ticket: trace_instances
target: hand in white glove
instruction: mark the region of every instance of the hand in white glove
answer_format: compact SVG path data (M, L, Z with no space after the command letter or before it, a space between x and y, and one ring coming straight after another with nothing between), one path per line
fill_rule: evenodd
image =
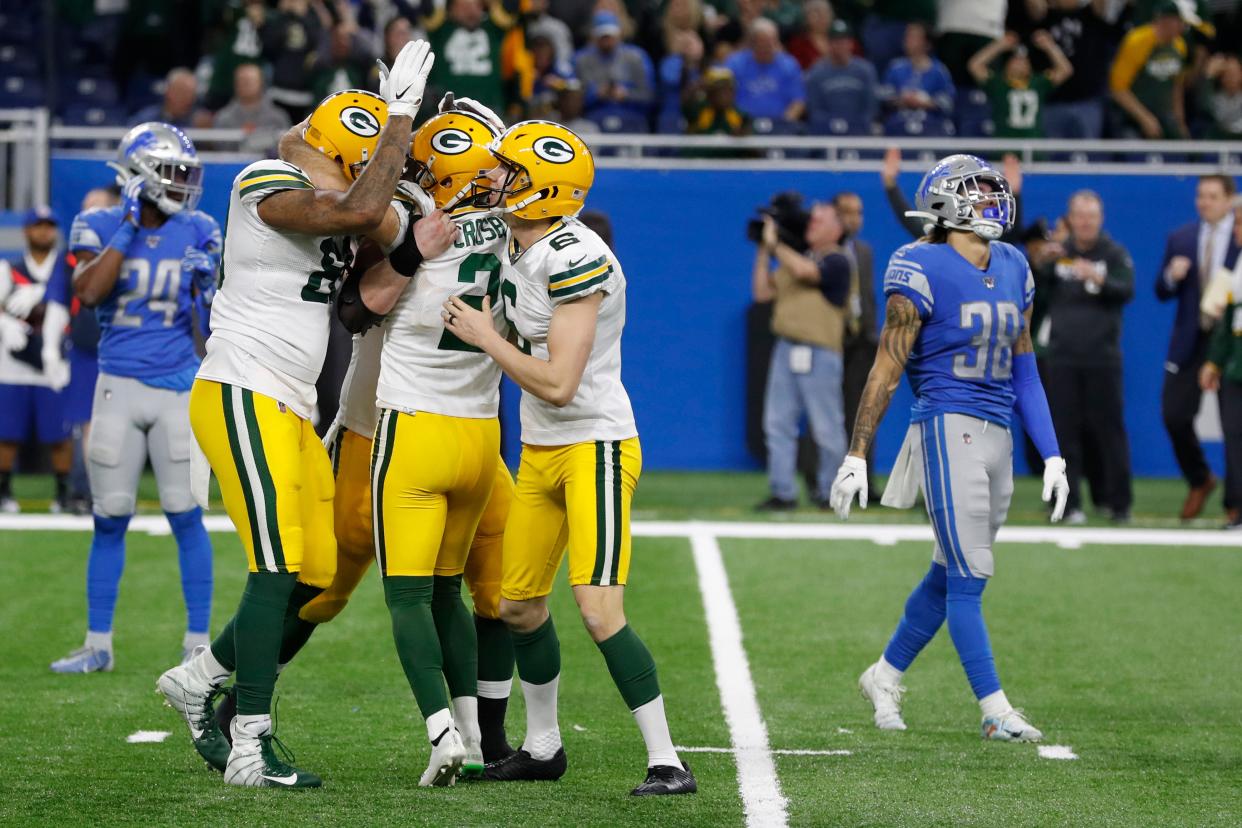
M330 457L335 452L334 445L337 439L339 431L342 427L341 419L338 417L330 424L329 428L322 438L323 447L328 451Z
M1045 460L1043 479L1042 501L1046 503L1051 502L1055 496L1055 501L1050 518L1053 523L1059 522L1064 514L1069 490L1065 461L1060 456L1053 456Z
M23 321L5 313L0 313L0 348L7 351L14 352L23 350L28 345L28 325Z
M145 185L145 180L136 174L127 180L122 189L123 220L129 222L135 227L141 227L141 198Z
M68 363L57 350L45 348L42 353L42 357L44 376L48 381L53 391L60 391L68 385L70 377L70 369Z
M23 320L27 318L37 305L43 301L46 290L46 285L37 283L18 285L9 296L4 305L4 310L13 316Z
M868 503L868 487L866 459L847 454L842 463L831 488L829 503L840 519L847 520L856 494L857 494L860 508L865 509Z
M391 70L381 61L377 61L380 77L380 94L387 102L389 115L414 118L422 102L426 81L434 63L435 57L426 41L418 40L406 44L396 58Z
M417 207L417 211L420 216L428 216L437 209L433 197L415 183L404 179L398 182L398 191L412 200Z
M503 133L506 128L505 124L495 112L482 103L468 97L456 98L452 92L446 92L438 104L438 112L441 113L453 111L462 112L473 115L487 123L499 133Z

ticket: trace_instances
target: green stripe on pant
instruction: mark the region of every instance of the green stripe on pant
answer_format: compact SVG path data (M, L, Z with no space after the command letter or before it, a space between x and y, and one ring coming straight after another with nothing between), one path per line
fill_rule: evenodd
M264 546L259 526L255 501L250 486L247 468L242 452L232 405L233 386L221 384L221 396L224 420L230 447L230 452L245 500L251 533L252 551L257 569L265 568L259 564L264 558Z
M272 553L277 570L281 572L287 571L281 538L277 509L277 493L264 452L262 440L254 407L253 392L244 388L241 393L242 408L246 422L250 446L256 471L264 497L265 516Z

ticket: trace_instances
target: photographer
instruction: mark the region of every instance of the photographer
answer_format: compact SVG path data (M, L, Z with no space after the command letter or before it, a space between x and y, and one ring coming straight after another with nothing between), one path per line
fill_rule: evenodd
M780 225L766 209L758 229L758 246L752 275L755 302L773 302L771 327L775 337L765 392L763 421L771 495L756 508L767 511L789 510L797 507L796 463L800 420L805 415L819 455L816 491L810 493L815 503L825 509L832 478L845 453L842 345L847 322L847 301L857 277L852 263L839 244L844 230L832 204L815 204L808 216L799 210L779 210ZM774 257L779 267L770 269Z

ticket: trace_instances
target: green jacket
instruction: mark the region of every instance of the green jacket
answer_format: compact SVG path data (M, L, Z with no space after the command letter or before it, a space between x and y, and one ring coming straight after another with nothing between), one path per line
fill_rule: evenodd
M1224 314L1211 333L1208 347L1207 360L1218 367L1222 374L1222 379L1237 383L1242 383L1242 304L1230 303L1227 307Z

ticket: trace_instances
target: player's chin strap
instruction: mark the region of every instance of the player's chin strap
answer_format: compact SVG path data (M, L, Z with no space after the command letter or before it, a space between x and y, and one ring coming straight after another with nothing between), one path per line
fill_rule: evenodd
M548 196L549 192L546 188L515 204L504 208L500 212L507 213L512 213L522 209Z
M1004 229L999 222L985 219L977 219L966 224L950 222L937 215L922 211L907 211L903 214L908 217L925 219L928 224L966 232L971 232L988 241L996 241L1003 235Z

